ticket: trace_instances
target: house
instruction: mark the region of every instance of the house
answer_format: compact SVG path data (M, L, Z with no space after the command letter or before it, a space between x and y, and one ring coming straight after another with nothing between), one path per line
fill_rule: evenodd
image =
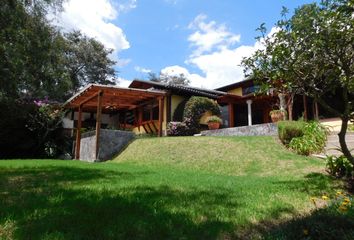
M93 84L87 86L81 90L67 101L64 106L72 110L70 116L64 120L66 127L76 131L76 140L79 144L76 145L76 156L80 150L81 128L96 129L96 134L97 140L101 126L104 128L130 130L138 134L151 133L161 136L166 134L168 121L182 121L184 106L190 97L195 96L207 97L218 102L221 108L223 123L223 127L234 127L266 123L272 122L269 115L273 105L277 102L277 96L273 94L269 94L259 95L255 94L258 87L251 78L246 80L225 86L214 90L187 86L148 81L134 80L128 88ZM300 100L294 108L297 117L301 116L304 111L307 116L310 112L318 116L318 106L312 101L301 96L297 96ZM205 116L200 123L205 123ZM307 107L310 103L311 108Z

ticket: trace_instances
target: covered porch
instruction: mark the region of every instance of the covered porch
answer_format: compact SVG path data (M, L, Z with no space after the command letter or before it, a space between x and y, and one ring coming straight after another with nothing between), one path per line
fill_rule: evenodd
M218 102L222 107L224 109L222 118L225 123L226 121L225 127L234 127L249 126L266 123L270 123L271 121L269 114L272 105L275 101L275 98L271 96L240 96L233 94L228 94L223 96L218 99Z
M155 90L148 90L129 88L124 88L113 86L90 84L76 94L65 103L64 107L73 110L73 117L76 137L75 146L75 159L80 159L81 132L83 124L83 113L90 113L95 124L95 136L96 140L94 146L97 157L100 145L100 133L102 122L102 114L116 115L118 116L114 124L117 129L125 129L142 128L146 132L155 133L159 136L162 136L164 116L164 105L166 92ZM75 114L77 119L75 122Z

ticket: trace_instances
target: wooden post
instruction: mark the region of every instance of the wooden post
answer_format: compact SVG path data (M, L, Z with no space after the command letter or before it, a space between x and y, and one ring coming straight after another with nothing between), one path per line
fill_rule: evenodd
M158 136L161 137L162 137L162 125L163 121L164 107L164 98L162 97L158 99L159 103L159 111L158 128Z
M234 104L230 103L229 103L228 107L229 117L229 127L233 127L235 126L234 117Z
M304 113L304 120L307 121L308 120L308 116L307 103L307 99L306 95L303 95L303 99Z
M151 105L150 112L150 121L154 120L153 119L153 105Z
M78 111L78 121L76 131L76 137L75 154L75 159L78 160L80 159L80 153L81 137L81 129L82 113L82 105L80 105Z
M140 127L142 126L143 114L143 109L144 108L140 107L138 109L138 129L140 133Z
M100 136L101 122L102 104L102 98L103 92L100 92L98 95L98 103L97 107L96 122L96 142L95 151L95 155L96 161L98 158L99 148L100 140L99 142Z
M124 130L126 130L127 117L126 119L126 117L127 113L128 112L124 111L124 117L123 115L124 119L123 122L124 120L123 125Z
M171 115L172 115L171 111L172 105L171 107L172 102L172 98L171 95L168 95L166 99L166 122L170 122L171 120Z

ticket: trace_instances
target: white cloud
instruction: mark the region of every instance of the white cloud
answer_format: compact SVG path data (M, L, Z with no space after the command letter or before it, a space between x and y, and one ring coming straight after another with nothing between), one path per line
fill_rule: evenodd
M123 87L128 87L131 83L133 81L125 79L120 77L118 77L117 82L116 82L118 86Z
M150 73L153 71L150 69L144 68L139 66L135 66L134 69L135 71L143 73Z
M64 11L58 14L54 19L58 25L62 27L64 31L79 30L85 34L96 39L104 44L106 47L114 50L113 58L118 59L117 53L122 50L128 49L130 45L122 29L113 23L111 22L118 17L118 12L126 11L136 7L136 0L129 0L124 3L126 4L120 4L115 7L109 0L69 0L63 4Z
M178 76L181 74L182 74L188 79L191 81L191 86L204 87L209 87L205 85L203 85L205 78L197 74L190 73L186 68L176 65L172 66L170 66L166 67L160 71L161 74L169 76Z
M119 5L118 3L118 8L119 12L126 12L137 7L137 0L126 0L124 1L120 1Z
M258 41L253 45L243 45L236 47L233 45L240 40L240 35L235 34L227 31L225 25L218 25L215 21L205 22L207 18L205 15L198 15L195 19L189 26L190 29L195 29L196 31L187 38L195 48L194 52L189 56L185 63L189 65L193 65L201 70L202 75L190 73L186 68L174 66L168 67L164 69L172 68L175 71L180 71L186 75L191 81L191 85L198 87L215 88L244 80L243 68L240 65L243 58L251 56L257 49L263 48L262 41ZM276 28L272 28L268 36L270 36L278 30Z
M228 31L227 27L223 24L218 24L214 21L206 22L207 16L203 14L200 14L190 23L188 27L196 31L187 38L192 43L190 44L196 48L191 56L197 56L215 49L221 46L229 47L240 41L240 35L234 34Z

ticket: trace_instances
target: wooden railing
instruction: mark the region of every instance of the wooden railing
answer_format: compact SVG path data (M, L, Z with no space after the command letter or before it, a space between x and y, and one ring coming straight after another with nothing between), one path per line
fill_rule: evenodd
M146 133L151 134L157 134L158 132L158 127L159 121L157 120L148 120L150 121L146 121L142 122L135 127L138 127L139 132L142 127Z

